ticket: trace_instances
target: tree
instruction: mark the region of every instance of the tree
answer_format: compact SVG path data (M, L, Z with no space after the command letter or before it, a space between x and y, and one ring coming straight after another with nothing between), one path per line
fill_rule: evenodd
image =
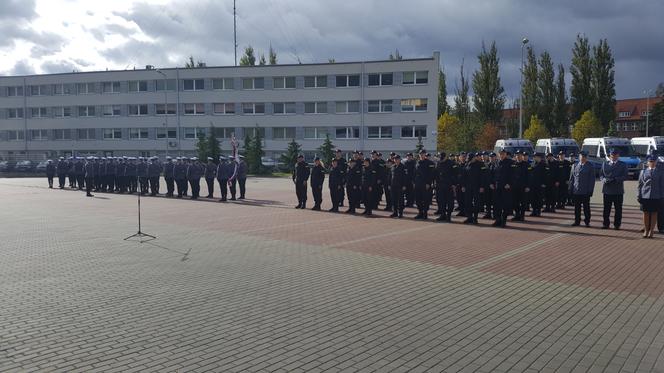
M335 147L332 142L330 138L329 134L326 134L326 138L322 144L318 149L321 153L321 158L324 164L327 166L331 165L332 160L335 156L334 151Z
M527 59L523 71L522 94L522 98L523 116L527 122L533 115L537 115L539 111L541 99L538 83L538 61L533 48L529 46L527 49Z
M259 59L259 65L262 66L266 65L267 62L265 57L262 53Z
M437 151L455 151L457 147L458 129L460 126L460 121L457 117L446 112L446 113L439 117L437 125Z
M544 125L537 115L533 115L530 120L530 123L528 127L524 132L523 136L527 139L534 143L539 139L548 138L551 136L548 130Z
M220 143L216 136L215 127L211 124L209 128L209 131L206 145L207 149L207 157L211 157L215 162L217 162L221 153L221 148Z
M389 58L389 60L402 60L403 58L400 54L398 48L397 50L396 48L394 53L390 53Z
M593 47L592 72L591 87L593 94L592 105L592 109L595 115L606 131L609 125L616 117L615 106L616 99L615 84L615 62L610 48L606 39L599 41L598 45Z
M583 113L581 117L574 125L572 132L572 136L580 145L585 138L602 137L605 132L600 123L591 110L587 110L587 111Z
M422 135L418 136L418 141L416 144L415 153L413 154L420 154L418 153L422 150L424 150L424 145L422 139Z
M245 157L247 158L247 164L249 173L256 174L261 174L264 172L264 168L262 165L262 158L265 154L263 147L263 140L258 125L256 125L253 136L246 135L250 137L250 146ZM246 150L246 143L245 148Z
M240 62L240 66L254 66L256 63L256 59L253 47L249 46L247 46L244 51L244 55L241 57Z
M584 36L578 35L572 51L573 55L570 70L572 77L570 96L571 104L572 108L571 113L571 122L577 122L586 111L592 108L592 59L588 39Z
M193 55L190 55L188 59L189 60L185 62L185 68L196 68L205 67L206 65L203 61L199 60L196 63L194 60Z
M469 97L468 95L469 91L469 85L467 79L464 74L464 61L462 60L460 72L460 80L461 88L457 84L455 87L455 91L456 95L454 99L455 105L454 114L460 121L465 123L468 119L468 116L470 112Z
M649 134L652 133L652 135L664 135L664 101L660 101L654 105L651 109L651 114L649 120L650 129Z
M664 97L664 83L662 82L660 82L657 87L655 92L656 96L660 97Z
M481 123L485 122L498 123L501 121L503 108L505 103L504 90L501 84L499 73L499 59L497 55L497 48L494 40L488 52L483 42L482 45L482 52L478 55L479 69L473 75L472 80L473 92L474 90L473 102Z
M300 144L295 141L293 138L289 143L285 153L280 154L279 162L285 164L288 169L292 171L294 169L296 160L298 155L301 154L302 149Z
M493 149L495 143L500 137L500 132L497 126L493 123L488 122L481 128L478 135L475 140L475 147L479 150Z
M557 133L557 125L554 118L554 113L556 97L555 77L554 66L549 53L545 51L541 55L539 62L538 83L540 102L538 118L541 119L542 123L549 133Z
M331 63L336 63L336 60L333 58L329 58L328 61L328 63L333 64Z
M567 97L565 83L565 70L563 64L558 64L558 71L557 82L555 88L556 91L555 96L555 102L553 114L553 118L555 125L555 129L551 134L558 136L566 136L569 130L568 125Z
M438 118L444 113L448 111L449 109L447 102L446 76L442 68L439 72L439 80L438 103Z
M243 154L247 160L247 163L249 163L251 159L250 159L253 153L253 139L251 134L251 130L249 128L245 128L245 134L243 148L244 149Z
M197 155L198 158L203 161L207 159L208 153L208 145L206 137L204 131L197 129L197 141L196 145Z
M277 63L277 54L275 50L273 48L271 44L270 45L269 50L269 54L268 58L270 66L271 65L276 65Z

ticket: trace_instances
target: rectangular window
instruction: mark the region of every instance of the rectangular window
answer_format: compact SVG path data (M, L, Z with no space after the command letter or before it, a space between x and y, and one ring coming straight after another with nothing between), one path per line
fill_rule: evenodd
M162 104L157 104L155 105L156 111L156 115L167 115L165 114L171 115L175 115L176 113L176 104L166 104L168 105Z
M327 128L323 127L304 127L304 138L307 139L322 139L326 138L327 133Z
M426 126L403 126L401 129L401 137L404 138L426 138L427 133L426 132Z
M403 85L422 85L428 83L428 71L418 71L416 72L403 72Z
M293 102L287 102L283 103L273 103L274 113L275 114L295 114L296 112L295 103Z
M308 114L325 114L328 112L327 109L327 102L305 102L305 113Z
M261 127L254 127L250 129L247 129L251 134L252 137L255 137L257 133L261 135L259 136L263 139L265 139L265 128Z
M48 86L42 85L33 85L31 86L30 87L30 92L32 96L39 96L46 95L47 87Z
M102 115L107 117L116 116L120 116L121 114L121 105L106 105L102 107Z
M295 77L274 77L273 80L273 88L276 89L292 89L296 88L296 81Z
M67 95L71 94L71 89L70 85L66 84L56 84L54 85L53 86L53 91L55 95Z
M77 133L78 135L78 140L95 140L95 129L78 129Z
M122 133L121 129L112 129L107 128L103 129L103 139L106 140L114 140L121 139L122 137Z
M31 117L34 118L43 118L47 117L47 108L43 107L39 108L35 107L31 108L30 107L31 113Z
M264 114L264 103L242 103L242 109L244 114Z
M391 139L392 137L392 127L386 126L378 126L374 127L368 127L368 138L371 139Z
M304 79L304 87L307 88L323 88L327 87L327 76L323 75L319 75L321 76L305 76Z
M177 137L177 132L176 128L168 128L160 127L156 129L156 135L157 139L176 139Z
M130 116L143 116L148 115L148 105L146 104L140 104L138 105L129 105L128 108L128 112Z
M81 117L91 117L95 116L95 106L79 106L78 109L78 116Z
M121 82L118 81L114 82L103 82L102 85L102 89L103 93L120 93L120 83Z
M369 74L368 77L368 85L371 86L391 86L393 83L393 73L377 73L373 74Z
M7 131L7 140L12 141L24 140L25 138L25 134L23 130L11 130Z
M368 108L367 108L369 113L375 113L392 112L392 100L372 100L368 101Z
M359 113L359 101L337 101L336 104L336 113Z
M401 112L427 112L427 99L401 99Z
M358 139L359 137L360 132L359 127L338 127L336 128L335 129L336 139Z
M56 118L60 118L71 117L71 107L54 107L53 109L54 115Z
M183 131L183 138L186 139L196 139L196 128L183 128L182 133Z
M184 107L184 114L187 115L204 115L205 113L205 105L201 103L196 103L198 104L185 104Z
M277 127L273 128L273 139L278 140L287 140L294 139L295 137L295 127Z
M213 88L215 90L230 90L234 89L233 78L216 78L212 80Z
M147 128L130 128L129 133L129 138L133 140L143 140L148 139L148 134L149 132Z
M359 87L360 77L359 75L337 75L336 78L336 87Z
M260 77L262 78L243 78L242 81L242 85L243 89L248 90L260 89L264 89L264 78Z
M176 80L174 79L157 79L159 80L155 80L155 90L158 91L175 91L176 85Z
M11 108L7 109L7 118L12 119L18 119L23 118L24 113L22 108Z
M128 91L131 92L147 92L148 88L147 81L142 80L140 81L129 81L128 84Z
M631 116L631 112L627 111L620 111L619 113L619 117L622 118L627 118Z
M41 141L48 140L48 131L44 129L33 129L35 130L31 130L31 139L37 141Z
M23 96L23 87L21 86L14 86L10 87L7 87L7 94L9 97L22 96Z
M78 82L77 87L78 94L91 94L95 93L95 83L79 83Z
M235 114L235 104L233 103L214 103L213 106L213 113L217 115L224 115Z
M235 128L229 127L215 127L213 128L215 137L224 139L228 139L232 138Z
M183 82L183 86L185 91L191 91L204 90L204 79L185 79Z
M71 140L71 130L69 129L57 129L53 131L54 136L54 140Z

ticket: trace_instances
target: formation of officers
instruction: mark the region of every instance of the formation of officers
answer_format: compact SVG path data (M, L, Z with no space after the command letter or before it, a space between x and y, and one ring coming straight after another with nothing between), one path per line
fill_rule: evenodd
M580 225L582 210L585 225L590 226L590 201L595 185L595 171L587 158L587 152L580 152L578 162L575 155L535 153L531 162L529 153L501 151L497 154L488 152L451 154L440 152L435 162L425 150L420 151L417 159L409 152L403 161L401 156L393 153L385 160L379 152L373 151L366 159L361 151L355 151L351 159L345 161L339 149L329 168L329 187L332 207L329 211L338 212L346 193L348 202L346 213L353 214L363 205L363 215L371 216L381 200L385 201L384 211L392 211L391 218L402 218L405 207L417 207L418 213L414 218L427 220L435 196L437 221L451 222L454 211L467 224L478 224L479 214L485 219L494 219L493 226L506 227L509 215L511 221L524 221L529 210L528 216L541 216L542 212L555 212L568 206L574 206L575 215L574 226ZM614 205L614 229L621 229L623 181L627 179L627 166L618 160L619 152L611 150L611 159L603 167L601 180L605 197L603 228L610 228L611 205ZM296 208L305 209L307 202L307 184L310 180L314 203L312 210L320 210L326 169L320 159L316 158L313 166L309 166L300 154L292 174L298 200Z
M221 202L226 202L230 191L230 200L236 200L236 192L239 185L239 199L245 199L247 166L240 154L236 163L234 156L226 157L220 155L218 163L208 156L207 163L201 162L198 158L176 157L167 156L165 162L161 162L157 157L88 157L84 159L78 157L60 158L56 164L49 160L46 169L49 187L53 189L53 181L57 176L59 189L64 189L68 180L70 188L86 191L86 195L92 197L92 192L123 193L157 196L160 192L160 178L163 173L167 189L165 196L181 198L188 196L192 199L199 199L201 178L207 183L208 194L205 198L214 198L215 179L218 182L221 194Z

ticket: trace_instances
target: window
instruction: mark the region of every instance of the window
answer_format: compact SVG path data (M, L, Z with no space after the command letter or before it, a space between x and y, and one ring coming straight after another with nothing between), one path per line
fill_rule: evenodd
M7 118L12 119L18 119L23 118L23 109L21 108L11 108L7 109Z
M95 93L95 84L93 83L79 83L78 82L77 87L78 94L91 94Z
M213 113L219 115L224 114L228 115L233 114L235 114L235 104L233 103L217 103L213 104Z
M129 138L133 140L141 140L148 139L149 133L148 129L146 128L130 128L129 131Z
M285 140L294 139L295 137L295 132L296 132L294 127L276 127L274 128L273 129L273 134L272 138L276 140Z
M296 81L295 77L277 77L273 78L273 85L274 89L292 89L296 88Z
M288 102L284 103L273 103L274 113L275 114L295 114L296 112L295 103L293 102Z
M79 106L78 109L78 116L81 117L91 117L95 116L95 106Z
M122 137L122 133L121 129L115 128L117 129L110 129L107 128L103 129L103 139L106 140L112 140L121 139Z
M175 91L176 84L176 80L174 79L159 79L155 81L155 90L158 91Z
M156 115L167 115L165 114L171 115L175 115L176 113L176 104L157 104L155 105L156 111Z
M204 79L185 79L183 82L183 86L185 91L192 91L203 90L204 88Z
M426 138L427 133L426 128L427 130L426 126L405 126L401 128L401 137L404 138Z
M392 137L392 127L386 126L379 126L375 127L368 127L368 138L371 139L391 139Z
M129 81L128 84L128 91L131 92L147 92L148 88L147 81L143 80L139 81Z
M22 96L23 96L23 87L21 86L14 86L10 87L7 87L7 94L9 97Z
M368 102L368 111L369 113L373 113L392 112L392 100L371 100L369 101Z
M303 111L307 114L325 114L328 112L327 107L327 102L305 102L304 107L305 105L305 111Z
M38 107L34 107L30 109L31 111L31 117L36 118L43 118L47 117L47 108L43 107L37 108Z
M243 89L249 90L256 89L263 89L264 87L264 78L243 78L242 81Z
M7 140L12 141L24 140L25 138L25 134L23 130L11 130L7 131Z
M644 110L641 112L641 116L643 117L650 116L650 113Z
M359 101L337 101L336 104L336 113L359 113Z
M30 92L32 96L37 96L46 95L47 93L47 86L43 85L33 85L31 86L30 87Z
M619 113L619 117L622 118L627 118L631 116L631 112L627 111L620 111Z
M264 139L265 137L265 128L261 127L254 127L250 129L247 129L248 133L249 131L252 137L255 137L257 133L261 136L260 137Z
M355 139L359 138L359 136L360 132L359 127L337 127L335 130L336 135L336 139Z
M183 132L183 138L186 139L196 139L196 128L184 128L182 132Z
M215 137L228 139L232 138L235 128L227 127L214 127L214 133Z
M307 139L322 139L326 138L327 133L327 128L323 127L304 127L304 138Z
M78 140L94 140L95 138L95 129L78 129Z
M423 112L427 111L427 99L401 99L401 112Z
M337 75L336 78L336 87L357 87L359 86L359 82L360 80L359 75Z
M377 73L375 74L369 74L368 77L368 85L371 86L391 86L393 83L393 74L391 73Z
M37 141L41 141L48 140L48 131L44 129L34 129L36 130L31 130L31 139Z
M204 104L200 103L196 104L185 104L184 107L185 115L204 115L205 111Z
M141 116L148 115L148 105L146 104L140 104L138 105L129 105L128 108L128 112L130 116Z
M217 78L212 80L214 90L230 90L234 89L234 87L233 78Z
M55 95L67 95L71 94L71 89L70 85L64 84L55 84L53 87L53 91Z
M416 72L403 72L403 85L413 85L428 84L428 71L418 71Z
M102 85L102 89L103 93L120 93L120 82L103 82Z
M244 114L264 114L264 103L243 103L242 105L242 109Z
M156 135L157 139L176 139L177 137L177 132L176 128L167 128L161 127L156 129Z
M327 87L327 76L323 75L319 75L321 76L305 76L304 79L304 87L307 88L322 88Z
M119 105L106 105L102 107L102 115L107 117L114 116L120 116L121 114L121 106Z
M71 138L71 130L69 129L55 129L54 131L53 129L54 139L57 140L70 140Z
M57 118L71 117L71 107L53 107L54 115Z

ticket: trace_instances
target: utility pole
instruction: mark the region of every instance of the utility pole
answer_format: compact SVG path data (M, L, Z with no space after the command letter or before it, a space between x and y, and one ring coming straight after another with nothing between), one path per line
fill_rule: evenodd
M234 30L234 56L235 66L237 66L237 37L236 18L236 0L234 0L233 3L233 10Z
M519 110L519 138L522 138L523 132L523 84L524 62L524 46L530 41L524 37L521 44L521 63L520 86Z
M648 137L649 131L649 119L650 115L649 102L650 97L652 93L652 89L648 90L644 90L644 93L647 94L646 109L646 121L645 136Z

